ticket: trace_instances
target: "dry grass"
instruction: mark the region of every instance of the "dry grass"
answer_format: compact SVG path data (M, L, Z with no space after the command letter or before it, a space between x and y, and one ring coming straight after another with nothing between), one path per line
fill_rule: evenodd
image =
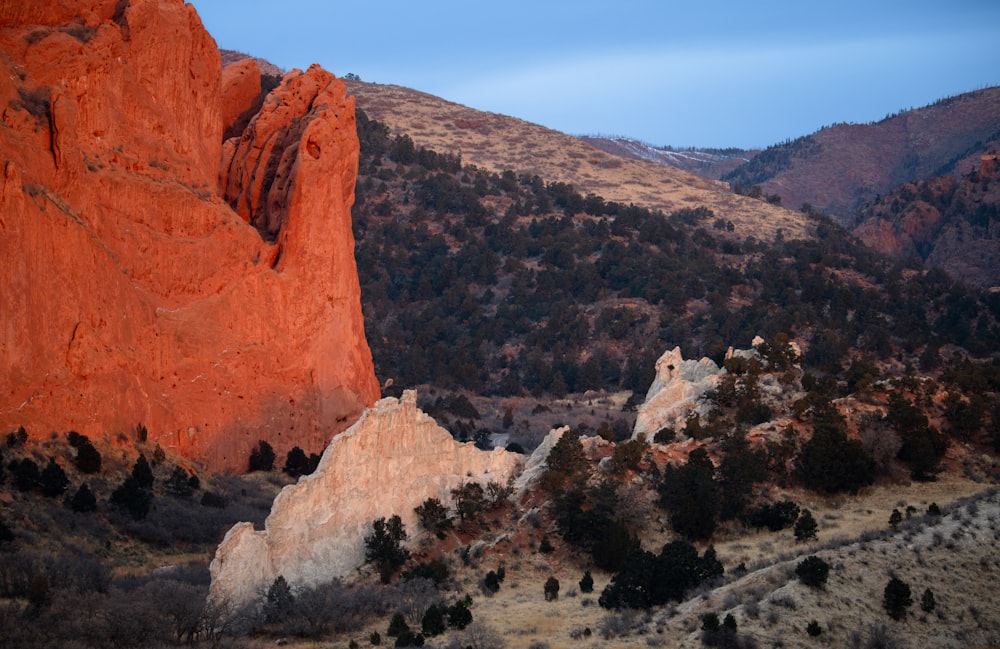
M453 560L460 589L474 595L474 619L496 629L509 649L546 646L550 649L585 647L701 647L700 616L706 612L735 616L741 633L755 638L759 647L866 647L872 629L882 629L908 647L988 647L1000 641L1000 599L995 594L995 577L1000 565L995 549L1000 536L1000 496L976 483L954 477L933 483L875 487L855 497L821 499L798 491L786 494L812 510L820 526L818 542L797 545L790 530L752 534L722 533L715 546L728 571L721 585L692 594L688 601L643 612L613 612L600 608L596 602L611 576L594 570L594 593L578 593L583 562L566 549L546 520L539 529L522 520L511 533L510 525L492 525L494 537L468 568ZM914 602L906 619L897 623L888 618L881 604L883 590L890 576L898 576L911 586ZM814 590L799 583L793 573L799 560L815 553L832 566L826 589ZM485 598L476 586L483 574L503 563L507 577L495 596ZM919 510L894 533L886 524L893 508L903 511L909 504ZM369 628L339 639L337 647L354 637L363 648L372 630L385 634L386 619ZM918 605L922 592L929 586L937 599L937 610L924 614ZM558 600L545 602L543 584L552 575L561 582ZM533 549L544 533L556 544L556 552L544 556ZM922 515L933 501L945 511L941 519L927 519ZM822 628L821 636L813 639L804 629L814 619ZM647 549L671 538L665 533L643 540ZM428 641L431 646L448 646L451 634ZM733 570L742 561L750 568L745 574Z
M752 235L760 239L772 239L780 228L787 239L812 236L810 224L801 213L733 194L724 183L703 178L681 170L646 161L621 158L605 152L577 138L511 117L478 111L420 92L397 86L348 81L348 89L357 99L357 105L371 117L387 124L393 134L408 134L416 144L441 152L460 153L464 162L494 171L513 170L518 173L536 174L548 182L556 181L571 184L582 194L594 193L608 200L637 204L669 213L680 208L702 206L712 209L717 217L733 221L736 236L743 238ZM711 228L712 223L703 223L702 227Z

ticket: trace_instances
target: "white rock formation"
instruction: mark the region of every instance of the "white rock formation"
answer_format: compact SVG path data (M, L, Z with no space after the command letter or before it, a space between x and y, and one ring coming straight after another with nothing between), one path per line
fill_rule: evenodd
M521 468L521 455L500 449L480 452L473 444L455 442L449 433L416 407L416 392L406 390L400 400L385 397L366 410L355 424L331 440L315 472L284 488L275 499L263 531L255 531L250 523L238 523L227 533L211 564L211 597L238 607L260 599L272 582L281 574L293 588L311 586L348 574L364 563L363 537L370 532L371 520L398 514L411 535L419 530L414 508L431 496L448 503L451 490L468 481L504 483Z
M707 414L708 406L700 400L706 393L715 388L725 371L708 358L703 358L699 361L684 360L679 346L661 356L656 363L656 376L647 393L645 401L639 408L632 438L645 434L650 441L661 428L670 427L679 432L683 429L688 416L693 412L702 415Z
M547 459L552 449L565 433L571 429L568 425L550 430L540 443L528 458L521 473L515 481L514 485L516 493L522 494L534 484L535 484L548 467Z

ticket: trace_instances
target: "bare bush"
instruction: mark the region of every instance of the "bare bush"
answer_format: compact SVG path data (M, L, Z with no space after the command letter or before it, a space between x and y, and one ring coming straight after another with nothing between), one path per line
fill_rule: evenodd
M617 637L623 637L629 635L636 625L636 615L634 611L630 609L620 609L604 616L598 625L598 629L602 637L606 640Z

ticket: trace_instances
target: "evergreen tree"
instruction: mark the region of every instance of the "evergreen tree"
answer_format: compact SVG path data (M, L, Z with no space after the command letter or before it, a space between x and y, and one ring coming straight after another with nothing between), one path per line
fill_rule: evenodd
M140 488L147 489L152 489L154 482L154 477L152 469L143 453L140 453L132 469L132 477Z
M295 446L287 453L285 464L282 470L291 477L297 478L303 475L307 475L311 473L310 461L303 450L299 446Z
M883 597L883 605L890 617L895 620L900 620L905 617L907 608L912 604L911 591L909 585L896 577L892 577L887 584L884 590Z
M136 520L142 520L147 516L151 506L153 496L151 491L140 486L134 477L130 476L111 494L110 502L127 511Z
M460 630L465 629L473 621L473 617L469 607L471 599L467 598L458 600L448 607L447 611L448 625L452 628Z
M56 462L54 458L50 458L49 462L46 467L42 470L39 481L43 494L48 497L57 497L65 493L69 485L69 480L64 471Z
M40 473L37 464L32 460L27 457L19 461L15 460L11 463L10 467L13 478L14 486L20 491L31 491L37 488L40 482Z
M936 599L931 589L927 587L922 595L920 605L922 611L929 613L933 611L936 607Z
M391 617L387 630L387 635L390 637L398 637L402 633L410 631L409 625L407 623L404 616L401 612L397 611Z
M70 507L73 511L82 513L96 511L97 507L96 497L85 483L82 483L70 500Z
M452 490L451 494L454 499L456 509L462 522L475 522L485 507L486 503L485 493L481 485L477 482L472 481L464 484L457 488Z
M273 449L269 443L263 440L259 440L258 444L251 452L249 460L249 472L262 471L272 471L276 457Z
M445 538L446 532L452 528L453 524L447 510L438 498L434 497L429 497L414 509L414 510L422 527L429 532L434 534L440 539Z
M280 622L287 618L291 613L294 602L294 598L289 585L283 576L279 575L272 583L267 591L264 612L266 621L270 623Z
M408 538L399 515L394 515L387 520L383 518L376 519L372 524L372 533L364 538L366 562L373 563L378 570L382 583L388 584L393 574L406 562L410 555L408 550L401 545Z
M152 492L140 486L134 477L130 476L111 494L110 502L127 511L136 520L143 520L148 514L152 501Z
M586 570L583 575L579 582L580 593L588 593L593 592L594 581L592 576L590 570Z
M814 431L812 438L802 446L796 468L797 474L807 488L828 493L845 492L856 493L861 487L871 484L874 480L876 469L875 461L864 449L860 440L847 438L845 421L825 394L814 398L812 418Z
M421 621L421 631L424 636L431 637L442 634L446 629L446 609L435 604L431 604L424 614Z
M75 459L75 466L80 473L87 474L95 474L100 472L102 463L102 458L100 453L86 437L81 435L78 444L76 445L77 453Z
M675 531L688 539L698 540L709 538L714 531L717 523L718 504L719 500L717 484L714 479L715 467L704 448L698 448L690 453L687 464L679 468L667 467L660 488L660 503L669 514L671 525Z
M192 479L197 480L197 476L190 476L184 469L179 466L175 466L171 474L164 485L167 493L174 497L181 499L188 499L192 496L194 489Z
M795 524L794 533L797 542L804 542L818 539L817 536L818 525L810 511L806 509L804 509Z

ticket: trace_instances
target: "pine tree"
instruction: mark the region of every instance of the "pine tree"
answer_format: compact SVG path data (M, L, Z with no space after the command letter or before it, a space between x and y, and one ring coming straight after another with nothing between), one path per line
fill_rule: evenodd
M132 469L132 476L140 488L147 489L152 489L154 482L154 476L151 468L144 454L140 453Z
M270 623L279 622L287 618L291 612L294 602L294 598L289 585L283 576L279 575L272 583L267 592L264 610L266 621Z
M270 444L263 440L259 440L258 445L251 451L248 468L250 472L261 471L270 471L274 468L275 455L274 451Z
M56 497L64 494L69 485L69 480L64 471L56 462L54 458L50 458L48 465L42 470L39 482L41 486L43 494L48 497Z
M82 513L96 511L97 507L97 503L96 498L89 488L86 483L82 483L73 496L70 501L70 507L73 511Z
M883 605L890 617L895 620L900 620L905 617L907 608L913 603L911 596L911 591L909 585L896 577L892 577L887 584L884 590L883 597Z
M400 545L408 538L399 515L394 515L387 520L383 517L372 522L372 533L364 538L366 562L373 563L378 570L382 583L388 584L393 574L406 562L410 555L409 551Z

